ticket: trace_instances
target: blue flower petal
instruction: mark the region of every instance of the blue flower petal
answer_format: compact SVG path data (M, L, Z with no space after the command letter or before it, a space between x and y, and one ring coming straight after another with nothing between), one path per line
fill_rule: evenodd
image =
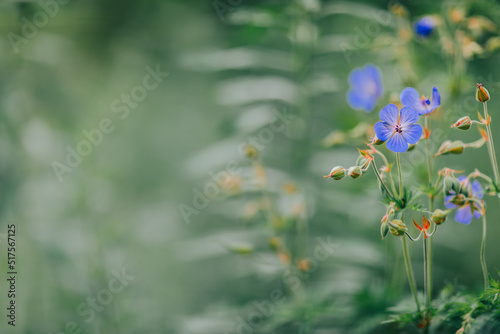
M481 199L483 198L484 193L480 183L476 180L475 180L472 185L472 194L473 196L478 198Z
M352 89L348 91L347 95L347 99L350 106L354 109L361 109L367 111L367 112L372 110L375 106L376 101L372 98L371 97L364 94L360 93L360 91L355 89Z
M416 144L419 140L421 137L423 130L422 126L418 124L414 124L404 128L402 134L405 140L410 144Z
M474 214L473 215L475 219L479 219L482 215L482 213L480 211L476 210L474 210Z
M375 132L378 139L384 141L388 140L395 131L395 127L383 122L380 121L375 124L374 129Z
M398 124L399 112L399 110L396 105L392 104L389 104L382 109L379 114L380 119L390 125L394 125Z
M383 92L382 76L380 71L378 67L377 67L373 65L369 64L364 67L364 68L372 81L375 85L374 97L377 99L382 96Z
M445 203L445 207L451 209L452 209L459 207L455 204L451 203L451 200L456 196L454 195L447 195L449 196L444 196Z
M417 122L419 118L419 116L418 112L410 107L404 107L401 109L400 116L400 122L399 122L404 128L404 126L413 124Z
M387 148L392 151L395 152L399 153L406 152L408 149L408 144L406 140L404 139L403 135L399 133L395 133L392 137L388 139L387 144Z
M367 78L365 71L361 68L357 68L353 70L352 70L350 74L349 73L348 81L351 87L355 89L363 85Z
M434 87L433 90L430 107L431 112L432 111L436 108L440 106L441 99L437 87Z
M434 19L430 17L426 16L415 22L414 27L415 33L419 36L425 38L429 36L434 30L436 23Z
M472 214L470 206L470 204L466 204L458 209L456 212L455 219L458 223L465 224L470 224L472 220Z
M400 96L401 102L405 107L409 107L414 109L420 114L427 112L427 108L423 105L421 100L419 94L416 89L411 87L407 87L401 92Z

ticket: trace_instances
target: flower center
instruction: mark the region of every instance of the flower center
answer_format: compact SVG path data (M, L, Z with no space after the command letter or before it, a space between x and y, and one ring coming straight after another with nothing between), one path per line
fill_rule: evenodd
M395 131L399 133L402 133L402 126L399 124L398 123L395 127Z
M426 96L421 96L421 102L424 107L427 107L427 105L430 105L430 100L425 97Z

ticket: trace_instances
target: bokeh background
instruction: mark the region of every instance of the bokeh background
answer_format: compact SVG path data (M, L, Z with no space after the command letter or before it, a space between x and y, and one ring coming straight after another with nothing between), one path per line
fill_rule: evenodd
M463 115L475 116L481 105L474 100L475 82L483 82L493 96L489 104L494 135L500 138L498 117L500 81L497 28L500 23L500 5L490 1L323 1L315 0L273 1L243 0L197 1L156 0L140 1L3 1L0 5L0 270L1 333L180 333L184 334L241 333L399 333L395 325L379 325L399 302L412 307L397 237L380 238L380 220L385 212L374 174L368 173L357 180L347 179L338 182L323 178L335 165L352 166L381 107L397 99L402 88L411 85L427 96L436 85L442 94L442 106L432 119L433 127L442 129L442 138L432 144L433 151L447 138L472 141L480 137L477 131L460 132L448 126ZM434 296L448 284L477 294L483 285L479 257L481 226L477 220L467 227L448 219L434 239ZM346 100L349 71L369 63L381 68L385 93L372 113L351 109ZM8 224L17 224L17 327L7 325L6 235ZM445 166L470 172L477 168L492 175L485 147L435 159L435 170ZM495 199L488 198L487 262L494 278L499 267L499 209ZM57 175L55 162L67 165L68 152L85 146L85 131L96 131L107 118L113 127L91 146L89 153ZM427 179L422 145L404 157L406 184L418 185ZM441 17L440 31L425 39L415 37L411 24L425 14ZM126 104L127 96L139 93L150 68L168 72L146 96ZM421 242L411 246L418 286L423 287ZM110 283L119 271L129 278L122 290L110 293ZM325 243L329 245L325 254L316 250ZM91 317L91 300L97 303ZM254 142L254 151L245 145Z

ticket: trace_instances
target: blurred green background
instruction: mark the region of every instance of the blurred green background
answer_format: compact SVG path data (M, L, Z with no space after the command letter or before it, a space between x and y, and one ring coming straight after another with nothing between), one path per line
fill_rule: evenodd
M194 1L157 0L143 1L3 1L0 6L0 269L1 333L246 333L398 333L397 327L378 325L387 318L389 308L410 297L397 238L380 239L379 222L385 212L373 173L356 180L335 181L322 179L334 165L352 166L364 141L351 137L332 147L324 140L334 131L349 131L362 121L372 125L378 118L378 111L410 84L429 96L433 86L439 86L443 105L432 126L442 129L442 138L431 146L435 152L445 138L474 141L478 132L459 133L448 126L464 114L476 117L475 84L482 81L490 90L493 134L500 139L497 117L500 75L494 37L500 20L500 6L491 1L402 1L252 1L244 0ZM481 226L477 220L467 227L448 219L434 239L434 295L447 284L462 286L475 293L483 287L479 256ZM495 27L475 35L480 51L473 45L462 45L464 55L444 54L445 46L436 34L427 40L414 38L410 24L424 14L448 15L453 8L462 9L467 17L482 15ZM349 72L368 63L376 64L383 72L384 96L372 113L352 110L345 99ZM7 324L7 227L16 224L17 316L15 329ZM491 175L486 147L436 159L436 166L472 172L475 167ZM488 198L487 262L494 277L499 266L499 210L496 200ZM422 145L403 158L406 184L425 182L426 172ZM423 287L421 243L411 246L418 287ZM214 187L213 174L226 179L229 163L237 171L230 180ZM249 159L244 147L257 137L257 159ZM331 253L319 260L315 252L322 243L329 242ZM451 25L446 18L441 26L453 35L462 24ZM285 115L278 131L270 126L276 114ZM155 83L151 70L163 71L154 89L140 88ZM122 289L112 289L118 275L125 282ZM81 150L85 156L68 158L68 152ZM300 260L315 258L318 266ZM87 132L95 134L89 147ZM476 52L467 58L467 46ZM279 303L268 304L278 295Z

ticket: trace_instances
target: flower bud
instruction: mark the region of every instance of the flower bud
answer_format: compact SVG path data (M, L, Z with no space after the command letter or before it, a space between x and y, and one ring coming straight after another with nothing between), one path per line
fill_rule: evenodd
M369 144L376 145L380 145L384 143L385 141L380 140L376 135L375 135L371 143Z
M329 175L323 176L326 177L324 178L329 177L335 180L340 180L345 177L346 171L343 167L339 166L335 166L331 171Z
M416 148L416 144L410 144L407 151L409 152L410 151L414 150Z
M447 217L447 215L453 210L444 210L438 209L434 211L431 216L432 221L437 225L444 223Z
M357 162L357 164L362 170L366 170L370 165L372 160L369 159L364 157L360 157Z
M465 204L466 198L463 194L457 194L457 195L453 197L450 201L450 203L454 204L458 206L463 206Z
M382 239L384 239L388 233L390 229L387 223L385 222L384 221L381 225L380 234L381 232Z
M466 116L459 119L459 120L452 125L450 126L462 130L468 130L471 126L472 122L469 116Z
M490 95L488 91L481 82L477 84L476 99L479 103L480 102L484 103L490 99Z
M440 155L453 154L460 154L463 152L464 148L464 144L463 142L458 140L452 142L448 140L446 140L441 146L438 151L434 156L435 157Z
M401 220L397 219L389 222L388 224L390 228L390 232L395 236L403 236L407 230L407 228L406 226Z
M348 176L353 177L351 178L355 179L359 178L362 174L361 168L358 166L353 166L348 169Z

